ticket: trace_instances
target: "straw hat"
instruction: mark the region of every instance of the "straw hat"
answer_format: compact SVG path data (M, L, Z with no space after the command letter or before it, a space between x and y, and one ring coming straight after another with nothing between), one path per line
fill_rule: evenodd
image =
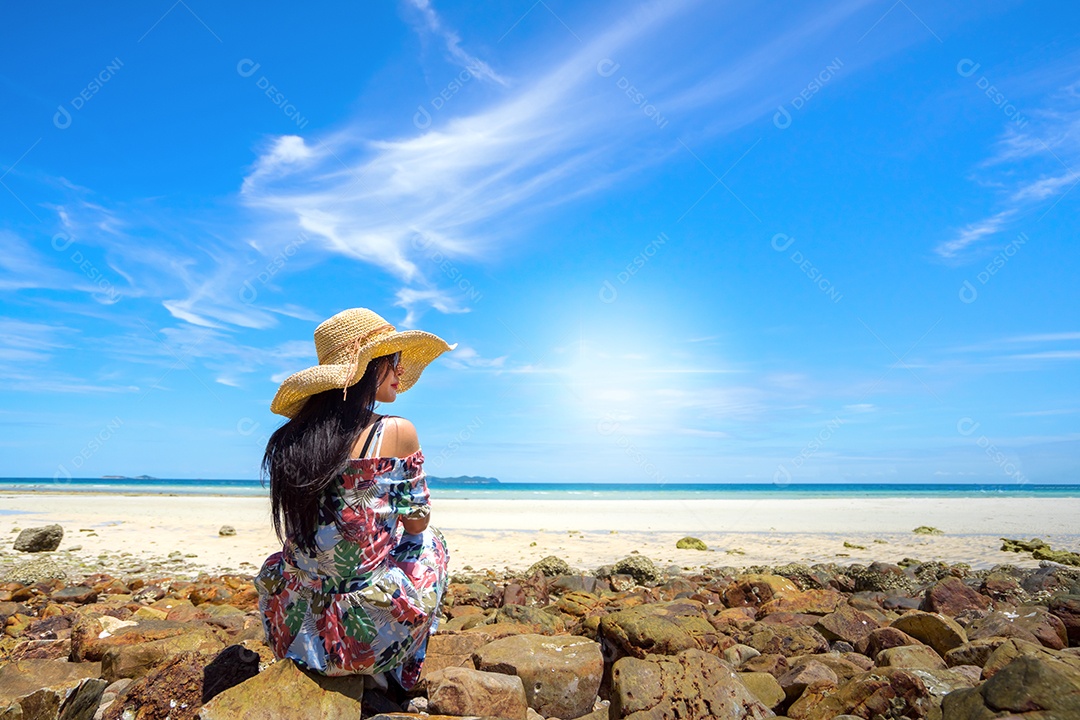
M457 347L457 343L450 345L436 335L418 330L399 331L373 311L365 308L355 308L342 311L318 325L313 335L320 364L292 374L281 384L271 405L271 412L291 418L297 414L308 397L330 389L343 388L343 398L347 396L347 388L360 380L372 358L401 352L401 365L398 393L406 392L418 379L425 367L438 356Z

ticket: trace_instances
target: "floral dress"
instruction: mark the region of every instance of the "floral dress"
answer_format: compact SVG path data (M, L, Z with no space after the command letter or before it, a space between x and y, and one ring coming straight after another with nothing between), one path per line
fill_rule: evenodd
M267 558L255 580L267 641L277 658L289 658L323 675L374 674L390 671L401 686L409 690L419 678L429 635L435 633L440 605L447 585L448 553L443 535L432 527L418 535L406 534L398 518L422 518L430 513L429 494L422 466L424 459L419 449L407 457L364 457L351 459L339 482L326 491L315 537L317 552L309 555L288 539L281 550ZM381 436L382 418L369 436ZM343 530L334 525L335 515Z

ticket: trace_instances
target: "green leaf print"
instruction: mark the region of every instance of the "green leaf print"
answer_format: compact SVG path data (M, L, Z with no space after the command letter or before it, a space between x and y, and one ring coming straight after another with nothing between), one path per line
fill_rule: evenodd
M284 613L284 622L290 634L294 636L299 633L308 609L308 600L302 597L296 597L293 601L286 606Z
M338 578L352 577L363 556L361 547L357 544L349 542L339 542L334 548L333 552L334 556L333 563L335 576Z
M344 611L342 622L346 630L347 634L365 643L369 643L377 636L377 632L375 624L363 607L355 606Z

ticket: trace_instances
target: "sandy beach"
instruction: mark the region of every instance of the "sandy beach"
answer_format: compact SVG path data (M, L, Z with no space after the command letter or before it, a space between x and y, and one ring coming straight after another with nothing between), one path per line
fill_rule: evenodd
M1000 551L1001 537L1040 537L1061 549L1080 550L1080 498L901 498L586 500L568 504L557 500L433 499L433 525L443 531L451 549L451 570L521 570L552 553L587 571L639 551L659 564L690 568L768 564L834 562L842 564L913 559L968 563L977 570L1005 562L1034 568L1039 562L1029 557ZM92 563L101 556L103 566L122 556L128 568L167 562L170 552L178 568L253 573L265 557L279 548L270 525L268 499L248 497L35 493L0 494L0 537L14 537L16 529L57 522L66 530L61 548ZM675 541L688 534L706 542L709 551L677 550ZM916 535L911 530L924 525L942 529L943 535ZM235 527L236 535L222 538L218 531L224 525ZM4 549L8 561L21 555Z

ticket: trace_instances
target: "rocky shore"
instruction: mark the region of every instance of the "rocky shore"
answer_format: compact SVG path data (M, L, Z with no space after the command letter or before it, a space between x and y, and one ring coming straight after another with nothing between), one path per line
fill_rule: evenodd
M661 569L639 554L584 575L556 557L544 558L525 573L458 575L450 586L438 634L431 638L422 683L406 696L371 687L361 677L327 678L305 673L289 661L275 662L265 643L250 574L187 576L180 566L131 568L121 557L113 568L65 567L61 553L45 551L7 567L0 588L0 717L86 719L357 718L456 717L545 718L792 718L797 720L1037 718L1041 720L1080 718L1080 569L1045 560L1038 569L1003 565L985 571L935 562L718 567L687 572L676 566Z

